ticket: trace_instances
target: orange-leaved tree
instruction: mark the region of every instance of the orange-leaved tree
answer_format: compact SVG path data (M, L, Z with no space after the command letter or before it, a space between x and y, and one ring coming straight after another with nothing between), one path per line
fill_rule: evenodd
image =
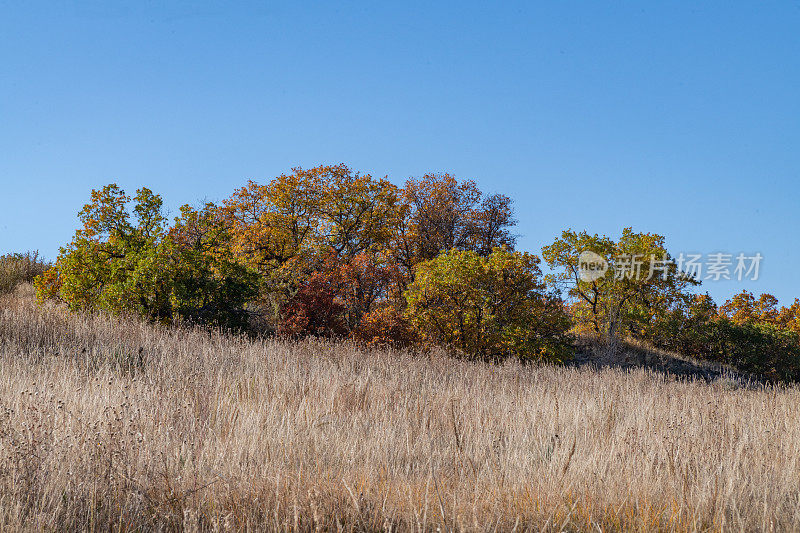
M413 279L415 264L436 258L439 254L453 250L471 250L482 256L488 256L496 246L514 247L515 238L509 230L516 224L510 198L502 195L483 195L473 180L460 181L448 174L427 174L421 178L408 180L401 192L401 199L407 215L401 219L396 240L393 245L398 263L407 273L409 280Z
M778 308L778 299L774 296L768 293L762 294L757 298L749 291L744 290L735 295L719 307L719 313L737 324L754 323L764 323L777 324L780 316L780 311Z
M387 261L380 255L359 254L350 259L339 257L332 252L319 267L283 305L280 330L284 333L294 335L351 336L362 338L361 330L365 327L364 321L367 316L370 331L376 329L374 322L378 316L373 312L379 307L384 308L393 305L397 288L397 275L393 264ZM371 341L377 334L368 335Z

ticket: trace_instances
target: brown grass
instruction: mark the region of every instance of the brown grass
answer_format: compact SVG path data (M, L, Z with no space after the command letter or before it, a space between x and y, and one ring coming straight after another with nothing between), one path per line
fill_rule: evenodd
M43 273L50 267L49 263L40 258L37 251L29 252L23 253L13 253L0 255L0 294L5 294L11 292L19 285L23 283L32 283L35 277Z
M548 367L492 366L395 351L366 352L342 343L261 341L149 326L134 320L70 316L57 306L37 309L26 286L0 300L0 525L1 529L188 530L266 529L273 530L722 530L800 529L800 391L795 388L741 388L728 381L712 383L673 380L652 372Z

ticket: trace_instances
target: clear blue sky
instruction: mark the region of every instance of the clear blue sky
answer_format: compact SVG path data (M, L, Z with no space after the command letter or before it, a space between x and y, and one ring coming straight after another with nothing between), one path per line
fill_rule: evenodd
M341 162L400 183L408 177L439 170L474 179L487 191L506 193L516 199L521 248L537 252L567 227L617 236L624 226L664 234L672 252L761 252L764 258L759 282L704 284L717 300L743 289L774 292L785 304L800 294L800 214L800 2L634 2L448 3L271 3L167 1L113 2L104 1L0 2L0 252L38 249L50 258L70 239L90 189L114 181L131 192L143 184L162 194L173 213L183 203L222 199L249 178L264 180L294 167Z

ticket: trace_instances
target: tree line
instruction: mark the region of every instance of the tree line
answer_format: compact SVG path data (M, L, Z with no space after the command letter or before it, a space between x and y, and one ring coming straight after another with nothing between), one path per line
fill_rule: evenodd
M368 344L441 346L467 357L485 359L512 357L560 361L569 359L575 334L594 336L608 346L627 336L691 356L721 361L776 379L796 379L800 374L800 301L781 309L769 294L757 299L745 291L720 306L694 289L700 281L672 267L651 278L620 278L610 273L589 282L576 276L579 254L587 249L606 257L622 253L669 258L663 236L625 229L619 239L568 230L537 255L515 249L513 201L505 195L483 193L472 180L459 180L448 174L431 174L407 180L402 186L351 170L345 164L308 169L296 168L265 183L250 181L219 203L181 207L178 216L168 221L161 197L145 187L131 196L113 183L95 191L79 214L81 226L50 268L35 280L39 300L59 299L72 310L136 314L163 323L179 321L266 334L347 338ZM555 274L544 276L540 266L542 258Z

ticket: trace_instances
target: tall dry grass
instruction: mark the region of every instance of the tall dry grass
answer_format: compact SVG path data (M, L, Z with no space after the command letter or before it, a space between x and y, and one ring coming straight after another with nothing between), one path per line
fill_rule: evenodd
M39 257L38 251L30 251L23 253L12 253L0 255L0 294L12 292L17 286L23 283L32 283L35 277L43 273L50 267L50 263Z
M27 286L0 300L0 527L5 529L179 530L588 530L797 530L800 526L800 390L793 388L742 388L728 381L712 383L676 381L651 372L474 364L436 356L415 356L397 351L366 352L341 343L264 341L149 326L133 320L70 316L57 307L36 308Z

